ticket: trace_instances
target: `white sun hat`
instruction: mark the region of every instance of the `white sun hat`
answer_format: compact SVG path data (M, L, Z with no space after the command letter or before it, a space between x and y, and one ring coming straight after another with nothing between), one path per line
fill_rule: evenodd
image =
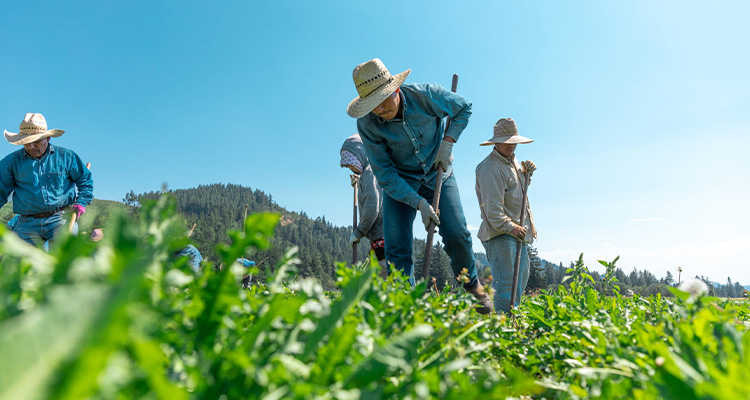
M380 59L376 58L359 65L353 70L353 78L355 86L360 95L351 101L347 108L347 114L354 118L360 118L366 115L397 90L409 74L411 69L392 76Z
M4 136L9 143L16 145L22 145L34 142L40 139L50 137L58 137L64 134L64 130L55 129L51 130L47 130L47 124L43 115L39 113L27 113L19 128L19 133L13 133L6 130L4 132Z
M516 124L513 119L507 118L500 118L494 126L494 134L492 138L480 144L482 146L487 146L499 143L508 144L520 144L533 142L533 139L531 139L518 135Z

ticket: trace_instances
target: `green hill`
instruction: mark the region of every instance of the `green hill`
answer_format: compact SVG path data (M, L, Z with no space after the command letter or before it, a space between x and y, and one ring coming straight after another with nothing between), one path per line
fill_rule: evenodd
M281 214L281 220L278 226L270 249L245 256L259 263L261 271L260 279L264 278L265 268L275 266L286 250L293 246L298 246L300 261L299 270L302 275L317 277L327 289L334 287L336 262L351 262L352 250L348 240L352 228L334 226L323 217L311 218L305 214L286 210L273 201L272 196L261 191L233 184L211 184L189 189L171 190L167 192L177 199L179 213L185 218L186 227L196 226L191 239L200 250L206 261L217 262L216 245L230 241L226 231L239 229L247 206L247 213L272 212ZM440 245L436 245L429 274L437 278L437 284L440 289L447 283L455 285L449 266L449 260ZM415 273L417 278L421 277L421 260L424 249L424 241L414 240ZM136 206L140 201L157 198L161 192L152 192L136 195L131 192L126 195L126 202ZM369 242L363 239L357 247L358 262L369 255Z
M189 189L171 190L167 192L177 199L178 211L185 219L186 227L196 226L191 238L202 254L206 261L214 262L218 260L215 249L217 245L229 242L228 230L238 230L245 214L247 204L247 214L270 212L279 213L282 217L278 226L270 249L245 256L259 263L262 280L266 267L274 267L289 247L298 246L301 263L298 268L302 276L315 276L327 287L334 287L336 261L351 261L351 248L347 242L351 227L337 227L326 221L324 217L310 218L304 212L300 213L288 211L274 202L271 196L259 190L232 184L211 184ZM151 192L138 195L128 194L127 199L134 203L158 197L161 192ZM369 244L362 241L358 247L358 256L361 261L369 252Z
M333 288L336 275L336 263L341 262L351 263L352 249L348 241L352 226L344 227L334 226L323 217L311 218L306 213L289 211L275 203L271 195L259 190L232 184L210 184L188 189L172 190L166 192L176 198L180 215L184 218L186 230L195 224L195 229L190 238L203 255L205 261L217 263L218 259L216 251L217 245L229 243L228 230L239 230L247 207L247 215L263 212L272 212L280 214L281 218L269 249L252 254L246 254L246 257L257 262L261 273L255 277L265 279L266 268L273 268L289 248L297 245L301 262L298 269L301 275L316 277L327 288ZM162 192L151 192L136 194L130 191L121 202L95 199L79 222L80 233L88 235L92 229L105 227L111 215L118 212L138 216L140 202L156 199ZM438 243L434 250L430 274L437 278L437 284L440 289L447 283L455 285L448 263L449 259ZM415 272L417 278L421 277L422 264L421 260L424 250L424 240L414 240ZM357 249L358 262L364 260L369 254L369 242L362 240ZM12 216L10 204L0 209L0 221L7 222Z

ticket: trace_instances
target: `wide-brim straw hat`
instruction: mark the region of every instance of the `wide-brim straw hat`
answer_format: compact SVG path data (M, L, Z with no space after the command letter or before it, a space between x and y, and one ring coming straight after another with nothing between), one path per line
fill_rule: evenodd
M494 127L494 134L492 138L480 144L482 146L487 146L500 143L505 144L520 144L533 142L533 139L531 139L518 135L516 124L513 119L507 118L503 118L498 120Z
M355 86L360 95L351 101L347 108L347 114L354 118L360 118L366 115L397 90L409 74L411 69L402 72L392 76L380 59L375 58L359 65L353 70L353 78Z
M22 145L34 142L40 139L50 137L58 137L64 134L66 131L57 129L47 130L47 124L43 115L39 113L27 113L24 119L19 126L19 133L13 133L6 130L4 132L4 136L9 143L16 145Z

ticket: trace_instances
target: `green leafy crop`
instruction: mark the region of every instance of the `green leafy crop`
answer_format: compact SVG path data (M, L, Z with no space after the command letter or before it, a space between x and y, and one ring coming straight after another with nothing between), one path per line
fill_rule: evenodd
M747 327L750 311L747 303L703 297L694 301L676 291L677 298L621 296L612 276L606 281L612 297L595 291L581 259L570 271L571 286L526 299L514 316L476 314L472 298L464 293L429 291L423 282L411 289L397 271L382 280L374 259L352 268L337 265L337 291L326 292L317 280L297 275L296 249L290 249L268 275L266 282L243 290L241 280L246 270L233 261L250 251L269 247L279 216L271 213L248 216L242 230L230 233L231 243L217 249L222 267L207 265L197 274L172 254L188 243L172 198L166 196L143 206L137 223L124 216L111 216L104 241L95 244L82 237L65 236L47 253L29 246L0 227L0 399L190 399L353 399L656 398L721 399L750 397L750 334Z

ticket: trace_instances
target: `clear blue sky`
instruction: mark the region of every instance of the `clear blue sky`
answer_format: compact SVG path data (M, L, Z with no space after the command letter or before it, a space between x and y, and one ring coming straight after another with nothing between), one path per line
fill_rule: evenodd
M340 144L357 129L344 110L356 93L350 76L355 65L378 56L394 74L412 67L408 82L437 82L449 87L452 73L460 74L459 93L473 102L473 117L454 149L456 173L469 225L475 234L481 219L474 190L474 169L490 150L477 144L489 138L497 118L514 117L522 134L537 141L518 147L517 156L538 163L529 196L539 231L538 249L542 258L567 263L583 252L588 265L598 270L596 260L620 257L623 270L647 269L660 277L683 266L683 277L702 274L722 283L731 278L750 284L750 222L747 150L750 146L750 3L743 1L693 2L681 1L587 2L507 1L440 2L436 1L326 2L73 1L41 2L2 0L0 6L0 128L15 131L26 112L43 112L51 128L66 129L66 134L52 142L73 149L93 167L96 199L121 200L126 192L158 190L164 181L173 189L219 182L240 184L265 191L286 208L343 225L351 224L351 197L348 174L338 166ZM0 155L18 148L2 140ZM475 236L475 250L484 251Z

